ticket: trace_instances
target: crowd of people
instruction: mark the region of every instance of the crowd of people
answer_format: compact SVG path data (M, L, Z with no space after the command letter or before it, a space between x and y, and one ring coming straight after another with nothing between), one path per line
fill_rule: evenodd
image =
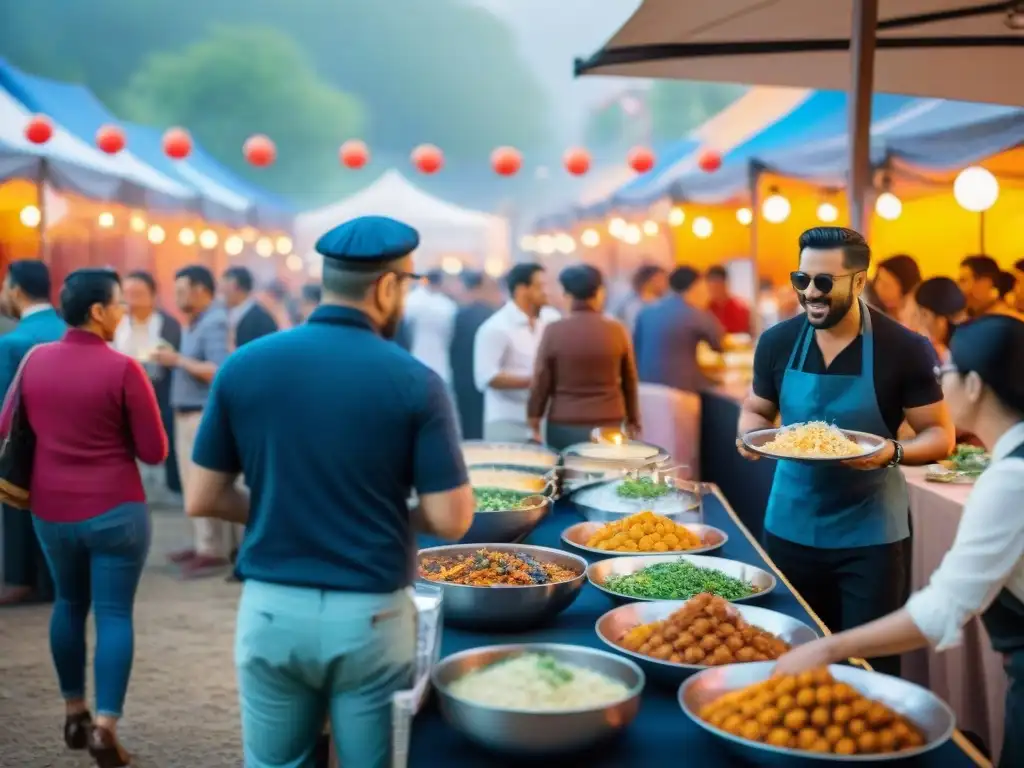
M130 764L117 733L133 662L132 606L149 548L151 528L139 463L163 468L167 488L181 487L194 545L171 556L186 580L225 573L230 562L243 584L235 646L246 766L253 768L308 765L327 718L342 765L385 766L390 756L390 694L410 685L415 652L415 609L408 593L417 531L456 541L469 529L475 507L460 441L544 442L560 450L609 425L640 436L639 386L647 382L697 393L710 384L696 359L699 344L721 351L727 334L761 334L755 352L752 390L743 407L738 430L824 419L887 437L886 449L870 459L828 469L780 462L766 514L766 544L773 559L831 629L852 631L783 659L791 670L844 655L870 655L881 670L898 674L897 652L931 641L949 645L966 619L984 613L995 644L1010 660L1012 714L1024 711L1024 524L1012 515L997 516L1024 492L1024 261L1011 283L987 255L965 258L959 280L922 277L912 257L900 255L881 261L869 281L870 248L857 232L826 226L804 232L789 287L753 309L729 290L726 269L640 267L627 297L609 309L607 278L594 266L575 264L557 274L565 315L550 307L551 277L540 263L517 263L500 282L478 272L415 274L412 256L420 243L417 231L393 219L363 216L322 236L323 282L303 288L290 317L288 298L276 287L258 296L249 270L233 266L217 280L205 266L186 266L175 275L177 317L157 306L157 285L148 273L85 269L69 274L53 307L49 272L40 261L13 262L3 284L2 303L18 324L0 337L0 384L8 392L0 424L8 440L0 456L0 495L4 496L5 604L56 593L49 639L66 715L64 738L69 749L87 749L101 768ZM965 508L964 527L996 534L961 535L928 590L907 602L910 529L901 464L926 464L946 456L954 443L954 421L992 450L995 462ZM96 624L95 707L85 700L86 618L91 608ZM24 489L12 477L11 458L29 453L32 477ZM1009 729L1007 755L1022 756L1020 738Z

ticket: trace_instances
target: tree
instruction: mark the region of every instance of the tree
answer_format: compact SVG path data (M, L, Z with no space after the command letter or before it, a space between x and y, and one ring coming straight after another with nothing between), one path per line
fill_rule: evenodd
M308 199L337 167L337 149L343 140L361 134L365 125L363 108L357 99L338 90L318 78L309 60L292 40L273 29L258 27L215 27L206 39L175 53L157 53L147 59L118 100L121 114L131 120L161 127L172 125L187 126L201 145L224 163L258 183L298 199ZM279 161L267 169L253 169L242 156L244 139L255 133L265 133L276 142Z
M672 141L682 138L735 101L745 92L746 87L729 84L659 80L653 84L649 97L649 106L651 113L653 140L657 142Z

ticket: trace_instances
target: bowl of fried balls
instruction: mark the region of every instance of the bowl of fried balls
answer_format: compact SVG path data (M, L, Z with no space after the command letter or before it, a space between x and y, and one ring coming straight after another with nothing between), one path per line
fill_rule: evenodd
M627 603L604 614L596 624L597 635L609 647L630 657L642 667L650 680L672 685L705 668L730 664L775 660L792 647L817 639L816 631L798 620L781 613L757 607L731 603L720 597L705 593L684 601L662 601Z
M692 554L706 553L720 548L728 539L725 532L712 526L698 523L679 523L665 516L657 515L650 511L643 511L616 521L607 523L591 522L581 522L573 525L563 531L562 540L574 548L590 553L608 556L619 556L681 552Z
M835 665L792 676L773 676L774 663L763 662L708 669L687 679L679 689L679 701L684 712L706 731L724 740L727 746L758 764L791 765L795 759L855 762L877 762L909 759L938 747L952 737L956 719L951 709L929 690L902 679L851 666Z

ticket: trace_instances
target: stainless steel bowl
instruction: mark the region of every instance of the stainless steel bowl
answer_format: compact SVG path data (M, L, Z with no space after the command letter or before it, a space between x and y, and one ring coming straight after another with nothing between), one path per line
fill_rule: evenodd
M570 645L538 643L490 646L468 650L442 659L434 669L432 679L443 715L451 726L482 746L495 751L539 757L582 750L617 734L633 720L639 710L641 693L645 683L644 672L628 659L599 650ZM547 654L563 662L590 669L622 683L629 689L627 696L617 703L568 711L546 712L489 707L456 697L449 692L449 684L468 673L523 652Z
M423 579L419 580L441 587L443 591L444 621L448 625L477 630L498 630L511 631L531 628L562 612L575 601L586 579L587 562L581 557L556 549L531 545L530 544L457 544L420 550L417 559L417 567L424 557L468 555L482 548L493 551L510 553L523 552L543 563L552 563L577 572L578 576L569 580L552 584L525 586L470 586Z
M559 454L543 446L537 444L492 442L480 440L468 440L461 443L464 456L467 466L499 466L520 469L544 474L554 469L559 464Z
M610 558L593 563L587 569L587 579L597 588L619 603L657 601L651 598L643 598L628 596L613 592L605 587L604 583L610 576L631 574L658 563L686 560L698 567L716 569L732 577L746 581L759 590L752 595L731 602L738 603L760 598L772 591L777 583L775 576L769 572L751 565L733 560L702 555L672 554L670 555L652 555Z
M567 544L578 550L607 557L619 557L634 556L638 554L666 554L657 552L637 553L621 552L605 550L586 546L586 542L606 524L595 522L581 522L566 528L561 535L562 540ZM713 551L721 547L728 539L727 534L720 529L709 525L693 523L685 523L685 527L700 537L702 545L696 548L679 551L679 554L699 554Z
M673 480L664 481L673 488L670 493L656 500L625 499L614 493L617 487L626 478L620 477L577 484L571 491L571 499L579 512L590 522L603 523L614 522L643 511L650 511L678 522L699 522L702 512L702 486L698 484L688 484L678 488Z
M774 670L775 662L757 662L709 668L690 677L680 687L678 697L682 710L699 726L721 740L741 758L762 765L791 766L795 760L871 763L908 760L937 748L950 739L955 729L955 715L949 706L929 690L903 679L845 665L833 665L829 669L835 679L848 684L867 698L880 702L909 720L922 731L926 744L919 748L891 754L875 754L848 756L811 753L794 749L771 746L732 735L707 723L699 717L700 708L725 694L767 680Z
M848 460L866 458L877 454L888 442L887 438L860 431L848 430L840 430L844 435L857 443L863 452L855 456L835 457L795 457L783 456L766 450L762 447L772 440L787 427L756 430L745 434L741 438L745 447L752 452L768 458L793 461L810 464L837 463Z
M515 509L491 511L479 511L475 513L470 528L459 542L465 544L481 544L493 542L511 543L520 541L530 534L549 512L552 502L549 496L537 494L526 498L522 507Z
M639 469L663 465L671 459L670 454L658 446L640 441L630 441L627 445L640 446L646 449L646 455L631 457L617 457L610 455L593 455L595 449L600 450L599 444L588 442L575 444L564 449L562 453L564 465L591 469L597 471L609 471L627 469Z
M641 625L663 620L684 606L687 601L658 601L626 604L613 609L602 616L595 625L597 636L612 649L633 659L640 665L649 679L675 686L688 677L711 666L684 664L661 660L629 650L620 644L621 639L631 630ZM818 637L814 629L796 619L781 613L745 604L732 606L747 623L771 633L793 647L812 641Z
M553 492L555 480L553 470L543 471L512 468L501 466L481 465L468 468L468 472L470 483L473 487L483 487L496 488L527 493L549 495Z

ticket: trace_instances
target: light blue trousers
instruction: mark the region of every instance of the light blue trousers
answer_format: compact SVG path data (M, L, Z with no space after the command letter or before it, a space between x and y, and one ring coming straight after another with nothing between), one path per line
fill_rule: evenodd
M329 715L335 748L342 766L349 768L389 768L391 757L391 695L412 685L416 642L416 607L406 590L390 594L342 593L286 586L246 580L238 612L235 648L246 768L308 768L313 765L314 747Z

